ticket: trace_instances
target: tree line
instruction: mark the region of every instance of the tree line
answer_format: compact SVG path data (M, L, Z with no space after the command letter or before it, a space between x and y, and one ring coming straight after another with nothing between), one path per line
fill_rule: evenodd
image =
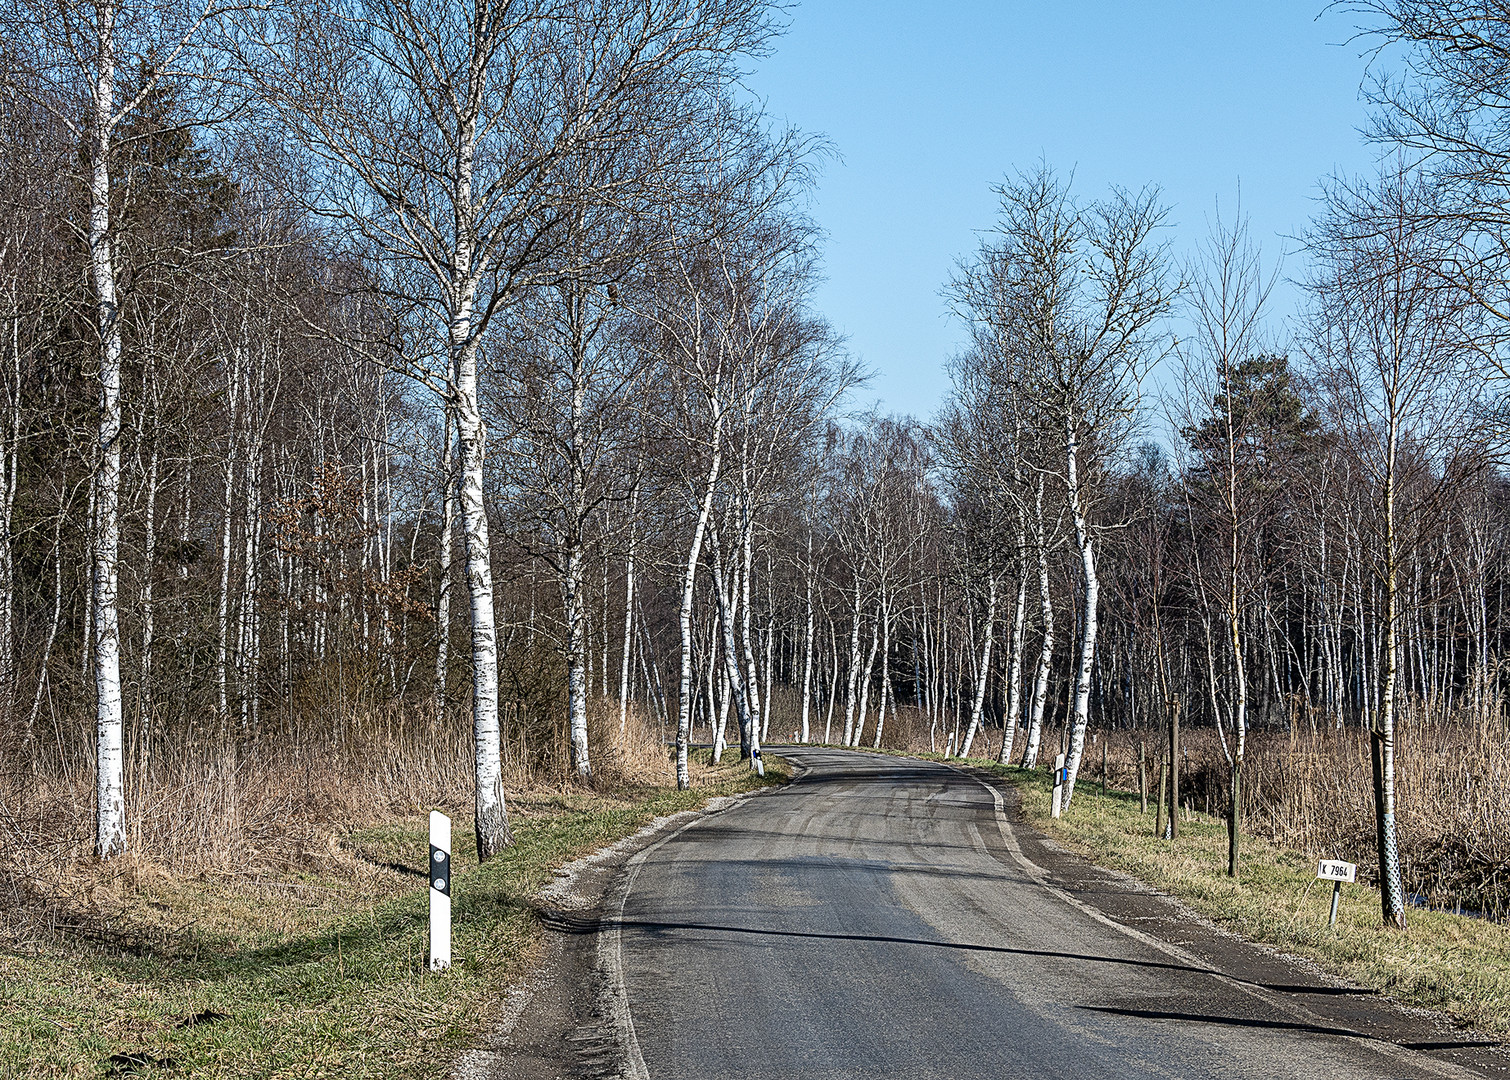
M1037 767L1049 731L1061 732L1069 803L1095 728L1152 727L1164 733L1177 807L1180 724L1215 730L1228 768L1229 872L1238 873L1246 745L1253 726L1368 731L1385 921L1404 926L1393 775L1398 726L1431 717L1502 723L1504 512L1497 391L1506 280L1500 138L1483 113L1510 37L1500 16L1444 1L1360 3L1358 15L1412 57L1403 77L1376 83L1378 175L1331 180L1306 240L1303 310L1283 334L1268 307L1276 278L1238 217L1220 221L1194 257L1177 257L1156 187L1085 198L1048 164L1007 176L996 222L943 287L968 342L948 363L949 399L932 422L851 411L865 374L814 306L821 238L805 207L825 144L765 117L744 88L742 66L773 46L781 11L758 0L325 0L315 5L113 1L83 6L22 3L5 15L0 214L0 697L10 761L29 771L91 764L99 856L125 849L130 790L173 761L276 744L362 748L361 717L398 716L422 737L470 726L480 858L509 843L505 748L584 782L633 726L664 740L687 787L694 744L733 745L758 769L766 739L918 746Z

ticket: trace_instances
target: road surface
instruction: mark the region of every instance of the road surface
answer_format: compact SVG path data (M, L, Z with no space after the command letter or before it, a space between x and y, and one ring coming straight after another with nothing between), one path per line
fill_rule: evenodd
M628 1007L629 1074L659 1079L852 1077L1023 1078L1321 1077L1325 1078L1483 1076L1465 1067L1484 1044L1436 1033L1429 1023L1300 970L1186 917L1166 900L1068 855L1004 815L1002 797L977 778L942 764L829 750L781 748L798 778L674 832L633 858L604 915L601 943Z

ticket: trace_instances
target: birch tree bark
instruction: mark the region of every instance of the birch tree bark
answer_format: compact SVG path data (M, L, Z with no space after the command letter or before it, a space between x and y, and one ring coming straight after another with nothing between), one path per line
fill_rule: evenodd
M801 698L800 742L807 745L811 740L810 721L810 709L812 702L812 675L814 654L813 553L813 532L810 523L806 531L806 559L804 563L805 610L804 653Z
M701 549L711 516L721 471L724 414L721 401L716 392L709 395L708 404L711 412L712 424L709 436L710 454L682 578L682 593L678 616L681 638L681 672L676 740L676 770L678 789L687 790L691 784L688 757L691 734L693 631L692 623L697 568L701 557Z
M1017 729L1022 717L1022 681L1025 651L1028 568L1025 557L1027 550L1025 532L1019 530L1019 553L1023 561L1019 571L1017 597L1014 605L1011 644L1006 691L1007 707L1003 739L998 761L1002 766L1010 764Z
M1027 769L1035 769L1041 744L1042 724L1046 709L1055 640L1055 615L1050 585L1048 554L1049 548L1044 517L1044 480L1041 474L1036 489L1034 526L1036 559L1038 575L1041 627L1041 642L1034 682L1028 729L1028 739L1022 764Z
M439 464L440 526L437 538L437 571L438 583L435 603L436 649L434 671L432 721L437 732L445 731L448 704L449 658L451 622L451 592L453 585L453 556L457 485L455 472L454 409L447 400L442 406L443 417Z
M637 514L640 486L637 482L631 489L625 570L625 609L622 659L619 689L619 731L621 736L626 732L630 689L630 671L631 641L635 603L635 564L637 536Z
M97 781L96 854L104 859L124 852L126 844L118 586L119 512L121 470L121 367L122 339L112 244L110 163L114 130L119 121L115 84L117 57L115 39L118 6L106 3L97 9L90 148L90 185L88 243L100 347L100 409L95 486L93 594L94 661L97 702Z
M976 674L976 684L972 699L969 723L958 755L967 758L975 736L979 729L990 674L998 593L998 575L992 570L987 572L987 587L986 608L982 634L981 655Z

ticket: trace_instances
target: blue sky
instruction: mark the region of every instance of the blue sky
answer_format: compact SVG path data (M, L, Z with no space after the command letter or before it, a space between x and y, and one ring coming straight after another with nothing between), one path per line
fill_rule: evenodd
M962 338L947 316L939 291L958 257L970 253L995 215L991 186L1010 170L1045 159L1060 170L1074 170L1076 192L1093 197L1113 183L1135 188L1156 182L1170 205L1175 250L1187 251L1203 237L1218 203L1229 216L1239 195L1254 236L1271 259L1293 249L1313 209L1319 179L1334 171L1369 171L1375 154L1357 134L1368 116L1357 95L1365 73L1364 43L1348 43L1353 23L1345 13L1320 13L1325 0L1186 0L1182 3L1147 0L961 0L927 3L808 0L790 10L788 32L748 80L774 117L829 138L842 158L826 167L815 196L814 215L827 233L826 278L817 303L875 375L860 401L893 412L930 416L946 390L942 364ZM1275 295L1276 334L1295 300L1294 290L1283 286ZM1291 256L1284 270L1299 274L1302 259Z

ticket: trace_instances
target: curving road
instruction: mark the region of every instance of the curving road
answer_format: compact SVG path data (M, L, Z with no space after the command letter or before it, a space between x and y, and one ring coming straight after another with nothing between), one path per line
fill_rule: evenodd
M1001 796L979 779L940 764L831 750L779 748L799 770L797 780L692 823L635 856L605 914L600 945L631 1021L629 1074L664 1079L782 1077L1052 1078L1293 1077L1358 1078L1496 1075L1494 1052L1475 1040L1440 1033L1431 1024L1223 936L1158 896L1070 856L1003 814Z

